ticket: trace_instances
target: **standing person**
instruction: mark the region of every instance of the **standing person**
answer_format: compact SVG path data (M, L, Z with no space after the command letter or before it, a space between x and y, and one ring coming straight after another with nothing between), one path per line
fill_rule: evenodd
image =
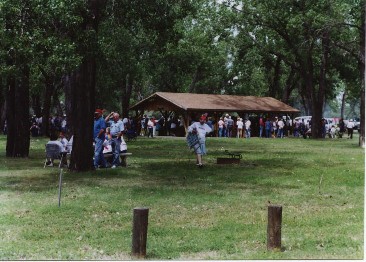
M228 137L228 126L229 114L226 114L224 118L224 137Z
M144 135L147 136L148 134L148 123L149 119L145 113L144 118Z
M298 120L295 120L294 127L294 137L299 137L300 128L300 124Z
M260 127L259 132L259 137L262 138L263 132L265 125L265 123L262 117L260 117L259 122L259 129Z
M197 134L199 142L193 147L196 155L196 161L197 159L196 165L201 168L203 165L202 160L202 156L206 154L207 153L206 148L205 142L206 140L206 134L210 133L213 130L205 123L206 121L206 116L201 116L199 122L195 122L188 128L188 132L193 134Z
M218 122L218 133L219 137L223 137L224 135L224 126L225 124L222 117L220 117L220 120Z
M353 132L354 124L352 119L350 119L347 124L347 127L348 139L353 139Z
M283 138L284 134L284 122L282 118L279 118L281 119L277 122L278 128L278 136L279 138Z
M101 164L101 167L106 167L106 161L103 154L103 144L105 136L105 132L106 126L105 121L102 116L102 110L100 109L96 109L94 115L94 131L93 136L95 144L94 153L94 166L96 169L100 166L98 165Z
M215 133L214 123L211 117L208 117L207 120L207 124L212 130L212 131L209 135L210 137L214 135L212 134Z
M251 121L248 119L250 118L248 118L245 123L245 130L246 138L250 138L251 134L251 129L250 131L251 125Z
M230 115L227 120L227 137L232 137L233 125L234 127L234 121L231 117Z
M339 131L338 135L339 133L339 138L343 138L342 137L345 131L345 124L342 117L341 119L340 117L339 124Z
M157 122L155 118L153 117L152 116L151 120L153 123L153 136L156 136L156 126Z
M325 138L326 136L326 131L327 133L326 126L326 121L323 117L320 122L321 128L321 134L322 138Z
M120 117L118 113L113 112L113 119L109 122L111 141L110 139L110 144L112 148L113 154L112 168L116 168L120 163L119 157L121 141L121 136L122 136L125 129L123 123L120 119ZM106 119L107 122L109 119L109 115Z
M140 120L141 126L140 136L144 136L145 134L145 117L144 119L145 116Z
M273 135L274 139L277 135L277 128L278 118L277 115L272 123L272 127Z
M265 123L265 134L266 138L270 138L272 124L269 118L268 117Z
M243 126L244 124L241 118L239 117L236 123L237 127L237 138L242 138L243 134Z
M147 124L148 130L148 132L147 137L149 138L151 134L151 138L153 138L153 133L154 123L153 118L150 118Z
M175 116L171 118L170 127L170 135L175 136L176 136L177 124L178 122L176 117Z

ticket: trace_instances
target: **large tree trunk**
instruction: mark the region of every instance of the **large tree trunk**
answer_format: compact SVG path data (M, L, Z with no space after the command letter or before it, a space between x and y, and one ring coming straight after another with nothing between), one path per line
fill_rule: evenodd
M362 1L363 5L361 9L361 21L360 44L360 59L359 67L362 81L361 92L361 97L360 116L360 129L359 144L361 147L365 147L365 79L366 76L365 71L365 24L366 2Z
M93 140L93 113L95 109L95 70L95 58L85 58L79 70L73 73L71 77L73 85L72 87L71 108L71 120L71 125L73 126L74 134L71 158L69 169L76 171L85 171L94 170L93 159L93 148L92 144Z
M29 157L30 138L29 129L30 129L29 110L29 77L30 71L28 65L23 65L21 72L22 76L16 79L14 76L11 76L8 81L7 104L7 109L6 111L8 131L6 149L6 157Z
M133 78L129 76L131 75L127 73L125 81L125 85L123 85L122 92L122 96L121 100L122 106L122 110L121 115L124 117L128 117L128 109L130 105L130 100L132 92L133 84Z
M97 39L100 17L104 8L105 8L106 0L87 0L87 10L90 12L84 16L84 21L82 30L87 33L89 39L84 39L88 45L80 46L80 50L84 56L81 66L71 76L71 114L72 116L71 121L74 131L73 145L70 164L70 169L78 172L85 171L94 170L93 159L93 153L94 153L92 144L93 140L93 129L95 105L96 68L96 59L98 39Z
M32 102L32 108L34 112L34 114L38 117L42 116L41 115L41 103L39 94L33 94L32 96L31 94Z
M50 136L50 127L49 122L51 107L51 103L54 91L54 78L48 75L46 72L42 71L43 75L45 79L44 82L45 86L44 93L43 101L42 120L42 134L45 136Z
M67 134L70 138L74 133L74 127L72 123L75 121L72 118L72 103L71 105L72 97L72 87L76 85L72 83L73 78L69 75L65 75L64 77L63 75L62 82L64 87L65 101L65 108L66 118L68 129L68 134Z
M188 92L191 93L197 93L196 86L196 84L200 78L201 68L201 67L199 64L196 69L190 85L188 89Z
M270 96L276 98L276 99L280 99L279 94L281 88L280 87L281 69L281 64L282 58L279 56L277 56L276 62L274 68L273 80L271 84Z
M344 118L345 104L346 94L346 90L345 90L342 95L341 103L341 107L340 116L343 120Z
M2 80L0 76L0 134L3 130L6 118L6 97L5 86L2 85Z
M282 102L285 102L283 103L287 104L289 103L289 99L293 90L296 88L297 82L300 80L296 77L296 73L295 69L291 68L291 70L287 78L285 87L284 88L282 96Z

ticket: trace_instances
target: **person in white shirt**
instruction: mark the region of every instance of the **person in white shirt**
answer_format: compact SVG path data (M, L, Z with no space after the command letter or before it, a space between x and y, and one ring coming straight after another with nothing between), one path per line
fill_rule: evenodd
M225 124L222 117L220 117L220 120L218 122L218 133L219 137L223 137L224 133L224 128Z
M147 124L148 130L148 134L147 136L149 139L150 135L152 139L153 137L153 129L155 125L154 123L154 119L151 117L148 122Z
M61 142L62 146L62 152L66 152L68 151L67 148L69 142L66 138L64 133L62 132L60 132L59 137L59 141Z
M330 135L330 138L335 138L336 132L336 128L333 124L332 127L331 127L329 135Z
M278 136L279 138L283 138L284 134L283 130L284 128L284 122L281 117L280 121L279 119L277 123L278 129Z
M241 138L243 135L243 128L244 124L241 118L239 117L236 123L237 129L237 138Z
M199 143L198 143L193 146L196 156L196 161L197 159L196 165L201 168L203 165L202 160L202 156L206 154L207 152L205 143L206 141L206 135L211 132L212 132L212 129L205 123L206 121L206 116L202 115L204 116L201 116L199 122L195 122L190 126L188 128L188 132L193 134L197 134Z
M353 133L354 123L352 119L351 118L348 122L346 128L347 126L348 138L349 139L353 139Z
M251 122L248 118L245 123L245 130L246 138L250 138L251 134L251 128L250 130L251 124Z

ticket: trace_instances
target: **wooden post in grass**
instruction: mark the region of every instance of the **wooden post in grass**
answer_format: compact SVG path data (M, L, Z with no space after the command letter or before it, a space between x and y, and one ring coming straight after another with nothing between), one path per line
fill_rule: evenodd
M274 205L269 205L268 208L268 216L267 237L267 250L281 250L281 243L282 211L282 206Z
M146 255L147 232L148 224L148 215L149 209L147 208L142 207L140 208L134 208L133 217L133 222L132 243L132 255L140 258L144 258Z

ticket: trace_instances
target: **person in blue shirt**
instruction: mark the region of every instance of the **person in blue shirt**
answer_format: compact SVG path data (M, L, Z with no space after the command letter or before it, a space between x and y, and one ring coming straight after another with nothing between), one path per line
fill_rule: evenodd
M110 132L111 138L110 143L112 147L113 157L112 168L115 168L120 165L119 154L120 154L121 138L125 129L124 126L123 121L121 121L118 113L113 112L112 112L106 119L109 123ZM110 118L113 114L113 118L109 121Z
M96 169L100 166L105 168L106 166L106 161L103 154L103 144L105 136L106 124L104 119L102 116L103 113L101 109L96 109L94 115L94 131L93 136L95 144L94 153L94 166Z
M271 122L269 118L268 117L265 123L265 134L266 138L270 138L271 134L272 123Z

